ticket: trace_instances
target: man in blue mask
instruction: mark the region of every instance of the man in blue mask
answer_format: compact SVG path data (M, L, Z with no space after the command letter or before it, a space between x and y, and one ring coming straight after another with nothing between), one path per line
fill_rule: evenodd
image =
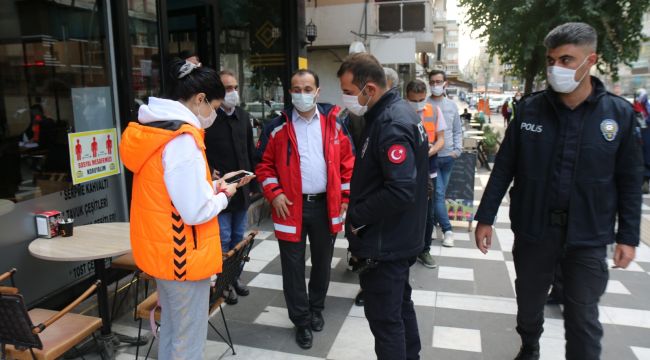
M284 293L290 319L296 327L295 341L303 349L311 348L313 340L313 331L323 331L325 321L322 313L329 284L332 255L336 233L343 230L343 222L349 199L350 183L354 161L350 142L337 120L340 107L316 102L319 91L319 78L312 70L300 69L291 76L291 97L292 105L266 127L258 147L262 159L256 168L257 179L262 185L264 195L273 207L272 215L274 228L280 250ZM311 269L308 290L305 285L305 252L307 235L310 241Z
M599 321L598 302L608 283L607 245L616 242L613 260L615 268L626 268L635 257L635 248L639 243L641 203L642 164L640 146L635 134L635 119L632 107L627 100L607 92L602 82L588 73L597 60L597 33L590 25L582 23L566 23L555 28L546 37L544 43L547 49L547 79L550 87L543 91L525 96L517 105L515 119L508 128L475 218L478 222L475 235L478 248L484 253L490 249L493 223L503 197L514 180L510 193L510 219L514 237L513 258L517 277L515 283L518 308L516 327L523 343L516 359L540 359L539 341L543 328L545 303L557 266L562 273L566 350L566 359L600 359L603 328Z
M409 281L409 269L423 249L427 210L427 184L429 177L428 144L426 132L419 117L406 101L401 98L397 88L388 89L384 71L375 57L366 53L357 53L345 59L337 73L343 94L342 101L350 112L365 118L362 143L358 145L351 191L350 205L346 222L346 236L349 241L351 254L355 259L353 267L359 274L361 287L365 296L364 311L375 340L375 350L378 360L395 360L418 359L421 346Z

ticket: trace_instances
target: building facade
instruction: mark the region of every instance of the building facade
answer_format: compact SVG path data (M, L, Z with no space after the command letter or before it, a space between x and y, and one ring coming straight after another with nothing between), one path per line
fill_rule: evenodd
M130 175L122 169L120 174L72 186L71 180L71 159L67 134L115 128L119 135L129 122L137 119L138 108L152 96L161 96L169 88L167 61L182 52L196 54L204 66L233 70L238 76L244 105L260 117L267 117L272 109L281 109L288 90L288 78L305 52L300 42L304 36L304 0L10 0L0 10L0 156L4 172L0 179L0 224L5 230L0 235L0 272L16 266L21 290L29 304L34 304L88 278L92 271L90 265L82 263L59 263L37 260L28 253L28 244L37 236L34 213L46 210L60 210L65 217L74 218L77 225L100 222L128 221Z
M609 89L621 95L631 98L637 89L643 88L647 90L650 89L650 11L644 15L643 22L643 33L646 40L639 43L639 58L629 66L622 64L619 68L619 80L615 83L612 78L605 79Z
M446 69L447 59L445 54L448 23L446 19L446 0L409 0L397 1L377 0L373 1L355 0L312 0L306 2L305 22L314 24L319 32L314 42L307 45L308 67L318 73L321 81L321 102L340 103L341 94L336 73L341 62L349 53L351 43L362 44L366 50L376 56L381 63L398 71L400 78L400 89L407 82L416 77L424 77L426 71L436 68ZM456 67L458 58L456 45L454 56ZM455 40L458 35L456 29Z

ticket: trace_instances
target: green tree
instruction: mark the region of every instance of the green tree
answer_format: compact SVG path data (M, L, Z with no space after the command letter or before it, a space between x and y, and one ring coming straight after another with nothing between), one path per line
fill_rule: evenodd
M546 64L543 40L547 33L556 26L566 22L584 22L593 26L599 34L598 48L599 60L597 67L601 73L611 73L615 79L618 73L618 65L622 63L628 64L638 58L640 43L643 39L642 28L642 17L650 6L650 0L459 0L459 5L466 9L466 22L476 35L487 38L488 51L492 55L498 55L503 63L513 64L509 74L525 79L525 93L531 92L535 77L545 75Z

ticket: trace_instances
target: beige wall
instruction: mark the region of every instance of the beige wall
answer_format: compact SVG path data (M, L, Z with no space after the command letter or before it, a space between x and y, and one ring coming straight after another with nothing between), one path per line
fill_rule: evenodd
M364 7L363 2L352 4L333 6L327 6L321 7L320 0L317 8L306 8L306 22L313 21L317 27L318 33L314 46L328 46L349 45L351 42L360 39L350 32L353 31L358 32L362 22ZM376 29L372 7L369 3L368 20L368 33L375 33Z
M305 3L306 7L312 7L317 3L318 7L324 6L341 5L360 3L364 3L366 1L362 0L309 0Z
M348 54L348 49L337 48L326 50L317 50L308 52L309 68L319 75L320 85L320 95L318 101L341 105L341 93L339 82L336 74L341 64L341 59L344 59Z

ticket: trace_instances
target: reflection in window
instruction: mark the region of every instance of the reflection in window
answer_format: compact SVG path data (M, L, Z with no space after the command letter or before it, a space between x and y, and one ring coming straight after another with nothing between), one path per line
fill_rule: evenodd
M154 0L128 0L129 16L129 30L130 34L133 84L134 101L132 104L132 120L136 119L139 106L147 102L149 96L159 96L161 91L161 61L159 51L158 27L156 1Z
M105 18L101 1L83 0L71 2L59 1L32 0L28 1L9 1L4 4L0 19L0 88L0 161L3 165L3 174L0 178L0 197L14 201L22 201L62 190L70 186L70 167L68 154L67 133L71 131L82 131L113 127L112 103L104 26Z
M281 12L282 6L280 0L248 0L236 1L220 0L221 30L219 38L221 55L220 60L220 68L231 70L237 74L241 91L242 106L250 113L253 118L261 122L278 115L284 107L284 98L283 85L280 80L285 65L284 61L285 51L281 28L283 20Z

